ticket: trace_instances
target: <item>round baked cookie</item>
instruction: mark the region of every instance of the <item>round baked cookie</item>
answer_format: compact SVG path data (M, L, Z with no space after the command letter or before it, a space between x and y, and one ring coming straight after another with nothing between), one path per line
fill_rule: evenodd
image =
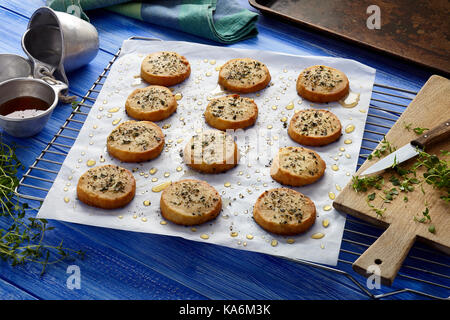
M208 105L204 114L206 122L213 127L220 130L245 128L254 124L258 115L258 108L253 99L244 97L235 94L219 98L213 99Z
M301 147L285 147L280 149L278 153L274 158L271 165L270 174L272 178L282 184L292 186L301 186L314 183L323 176L326 168L326 164L322 159L315 151Z
M77 195L79 200L88 205L106 209L113 209L122 207L126 205L134 198L136 189L136 183L133 174L127 169L114 165L106 165L102 166L96 167L90 169L81 176L77 185Z
M166 86L171 86L182 82L189 77L191 70L190 64L186 58L175 52L162 51L153 53L145 57L141 65L141 78L150 84Z
M270 232L281 235L295 235L306 231L314 224L316 217L316 209L314 203L307 197L301 193L288 188L274 188L266 191L259 196L254 206L253 215L255 222L264 229Z
M124 162L139 162L151 160L159 156L163 149L164 145L164 135L162 131L155 123L148 121L136 121L130 120L121 124L111 132L107 139L107 149L110 155Z
M204 181L189 179L178 181L173 183L162 192L160 203L161 215L166 219L177 224L184 225L196 225L204 223L213 219L219 215L222 207L222 202L219 193L210 185Z
M177 110L177 102L171 90L165 87L155 85L144 88L140 88L133 91L128 97L125 104L126 111L129 116L138 120L159 121L167 118Z
M328 66L316 65L307 68L301 72L297 80L296 88L299 95L309 101L323 103L328 102L337 101L346 96L349 92L349 82L347 76L341 71Z
M183 154L184 162L193 169L205 173L218 173L227 171L237 166L239 159L239 154L237 146L232 137L219 130L207 130L192 137L185 147Z
M326 110L307 109L305 110L301 110L292 116L288 129L288 134L293 140L303 145L314 146L321 146L329 144L337 140L341 135L341 131L342 127L340 121L336 115L331 112Z
M256 60L248 58L231 59L221 67L219 73L218 83L226 89L233 92L248 93L259 91L265 88L271 82L271 76L268 69L265 64Z

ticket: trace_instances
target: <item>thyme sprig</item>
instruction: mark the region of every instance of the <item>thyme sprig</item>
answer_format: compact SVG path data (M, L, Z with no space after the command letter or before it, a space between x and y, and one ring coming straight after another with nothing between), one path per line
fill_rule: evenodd
M83 257L84 253L79 250L75 250L64 247L62 241L56 246L50 245L44 242L46 232L55 228L48 225L48 221L44 219L40 219L31 217L27 217L27 212L35 210L37 208L30 208L28 204L21 201L15 193L15 190L19 183L17 176L19 170L24 168L16 155L15 148L8 145L2 141L2 137L0 134L0 223L7 226L0 228L0 258L5 261L9 261L12 266L27 263L39 263L42 267L41 275L44 273L48 265L57 263L68 258Z
M449 161L441 159L436 155L430 154L419 150L419 154L414 164L408 169L401 166L395 159L393 164L389 169L393 174L388 178L393 187L385 189L379 196L383 199L383 203L389 203L400 194L399 192L407 193L415 191L415 185L420 186L420 190L425 193L423 186L425 183L433 186L433 188L443 191L445 193L441 197L446 203L450 203L450 176ZM366 192L373 189L382 190L384 185L384 177L379 175L365 177L353 176L352 181L352 188L357 192ZM372 193L367 196L366 202L371 211L375 212L381 218L386 210L386 207L382 208L377 208L371 202L376 198L376 193ZM384 153L394 151L394 147L385 139L383 139L382 146L375 151L372 155L379 156ZM429 214L429 209L427 206L421 218L414 217L414 221L422 223L431 222L431 218ZM426 168L422 175L423 179L419 177L418 172L418 168ZM436 232L434 225L430 225L428 231L432 233ZM441 150L442 156L449 156L450 152ZM403 201L408 203L408 197L404 195Z
M419 152L418 159L414 165L413 164L414 171L421 167L425 168L426 170L423 174L424 182L430 185L437 189L444 191L445 194L440 197L449 204L450 202L450 169L449 167L450 161L442 160L436 155L432 155L425 152ZM444 157L449 155L449 151L442 150L441 153Z
M393 145L387 140L386 141L386 137L383 137L383 139L380 143L380 145L373 153L368 156L368 160L372 160L373 158L374 157L381 158L385 155L389 154L395 151L396 149L397 148Z
M417 135L422 135L425 131L429 130L428 128L418 127L412 128L412 123L406 124L408 123L404 123L404 128L408 130L409 131L413 130Z

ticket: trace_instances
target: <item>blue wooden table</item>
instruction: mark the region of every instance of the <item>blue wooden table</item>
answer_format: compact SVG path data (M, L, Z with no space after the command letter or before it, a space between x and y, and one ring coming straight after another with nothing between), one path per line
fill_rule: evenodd
M334 272L267 255L185 240L180 238L122 231L51 221L55 229L48 233L47 242L58 244L62 238L66 246L84 251L86 255L84 260L64 262L50 266L41 278L39 265L29 264L13 267L5 262L0 262L0 299L353 299L370 299L370 295L384 294L405 288L411 289L385 298L390 299L410 299L427 298L413 291L425 291L438 296L449 296L449 258L443 255L438 257L440 274L447 275L442 286L434 286L424 289L426 282L415 282L415 264L420 268L420 259L412 259L411 266L392 286L371 290L365 287L365 278L354 273L348 260L354 261L353 251L361 252L366 248L356 245L352 248L352 237L358 238L358 232L351 233L343 248L337 268L345 273ZM299 55L321 55L351 58L377 69L376 83L418 91L432 73L414 65L323 35L262 16L258 21L259 36L233 45L233 47L276 51ZM103 10L88 12L92 22L99 31L101 48L95 60L89 65L68 75L71 95L82 97L118 50L124 40L132 36L156 37L165 40L180 40L217 45L216 43L184 33L137 21ZM0 53L13 53L23 55L20 43L30 17L37 7L44 6L45 0L26 1L12 0L0 0ZM59 105L45 129L37 136L27 139L16 139L4 134L3 139L21 146L17 151L19 157L27 168L34 161L72 111L71 105ZM70 264L77 264L81 273L81 289L71 289L66 284L68 276L67 269ZM382 232L359 223L357 228L375 237ZM436 255L417 244L416 256ZM253 10L246 0L241 0L243 6ZM347 225L347 229L353 229L351 220ZM365 288L360 288L353 280L361 284ZM0 221L2 227L6 226L5 221ZM387 122L386 127L392 126L392 122Z

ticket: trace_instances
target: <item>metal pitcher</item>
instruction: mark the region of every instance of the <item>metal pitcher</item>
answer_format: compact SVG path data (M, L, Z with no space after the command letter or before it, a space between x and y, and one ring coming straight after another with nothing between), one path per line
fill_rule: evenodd
M33 63L34 67L34 77L38 79L51 75L65 83L68 84L66 73L85 65L95 58L99 49L99 42L98 33L95 27L88 22L67 13L61 12L57 12L47 7L41 7L34 12L31 18L27 29L22 38L22 47L25 52Z

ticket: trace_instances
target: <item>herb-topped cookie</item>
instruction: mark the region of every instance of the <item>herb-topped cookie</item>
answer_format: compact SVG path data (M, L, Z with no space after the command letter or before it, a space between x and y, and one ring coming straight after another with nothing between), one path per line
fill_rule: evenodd
M326 145L335 141L341 136L341 131L342 127L339 119L332 112L325 110L308 109L306 110L301 110L292 116L289 126L288 131L289 136L295 141L303 145L318 146Z
M186 145L183 152L184 162L193 169L205 173L217 173L224 172L233 168L238 164L239 158L239 154L236 143L232 137L219 130L208 130L194 136Z
M264 229L275 234L286 235L295 235L306 231L314 224L316 216L316 209L314 203L306 196L294 190L286 188L277 188L266 191L259 196L254 206L253 213L254 220Z
M300 186L313 183L322 177L325 171L326 165L322 159L315 151L301 147L285 147L280 149L278 153L274 158L271 165L270 174L273 179L284 185L296 186Z
M107 209L113 209L122 207L129 203L134 198L136 187L135 179L130 171L121 167L113 165L106 165L89 169L89 170L80 177L77 186L77 195L79 200L91 206Z
M111 132L107 139L107 149L110 155L124 162L140 162L150 160L155 158L162 152L164 145L164 135L162 131L155 123L148 121L134 121L130 120L121 124Z
M160 204L161 213L164 218L177 224L186 225L195 225L204 223L215 218L220 212L222 207L222 203L220 195L214 188L204 181L189 179L178 181L173 183L162 192Z
M184 57L175 52L168 52L164 51L162 52L157 52L150 54L146 57L144 59L141 65L141 78L151 84L166 86L171 86L180 83L190 76L191 70L188 60Z
M347 76L341 71L328 66L316 65L307 68L301 72L298 78L296 87L299 95L308 100L321 103L328 102L337 101L346 96L349 92L349 82Z
M225 63L220 69L218 83L224 87L227 90L235 92L248 93L259 91L265 88L270 83L271 77L268 69L265 64L256 60L249 58L242 58L240 59L232 59Z
M175 112L177 108L177 103L175 97L171 91L171 90L165 87L155 85L144 88L140 88L133 91L128 97L125 105L127 114L131 117L139 120L158 121L168 118L171 114Z
M213 127L220 130L246 128L254 124L258 115L258 109L256 104L253 99L242 97L236 95L229 95L224 97L213 99L208 105L204 114L206 122Z

